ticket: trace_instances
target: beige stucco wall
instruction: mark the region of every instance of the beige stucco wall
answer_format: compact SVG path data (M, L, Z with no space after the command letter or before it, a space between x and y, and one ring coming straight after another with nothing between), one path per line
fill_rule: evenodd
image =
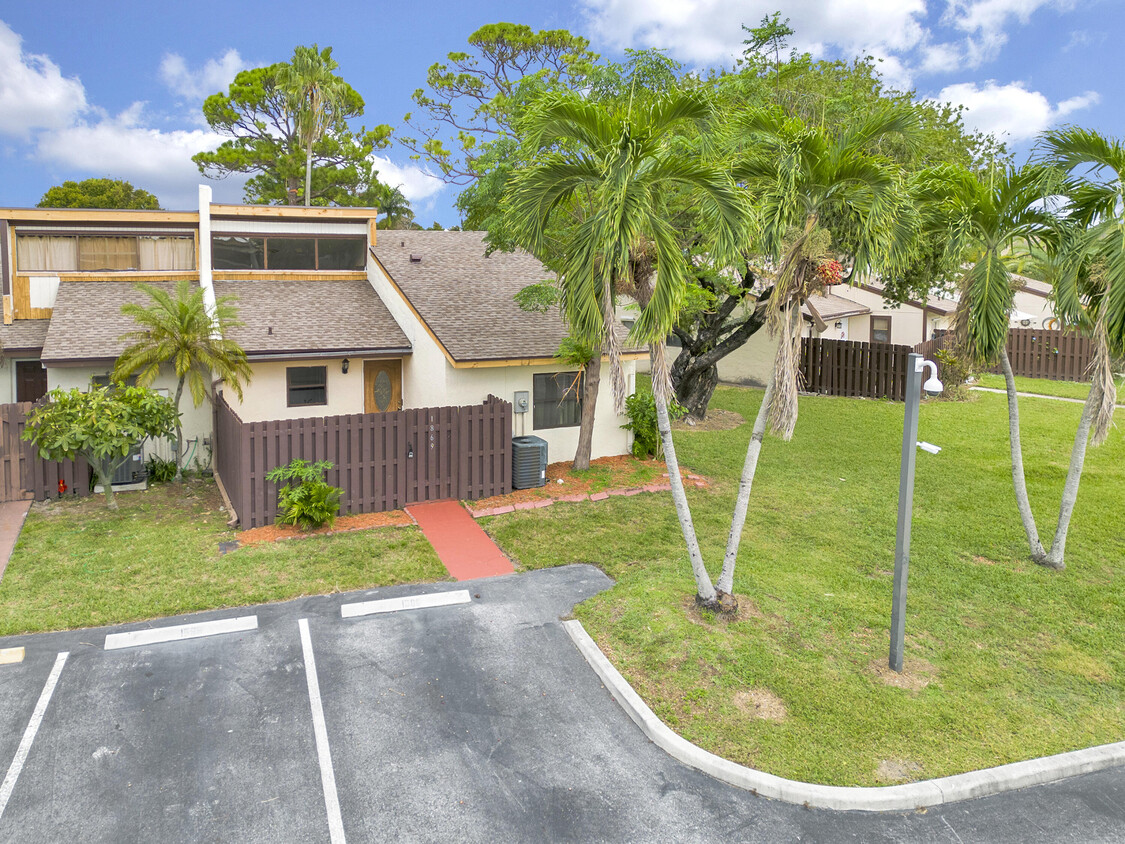
M1046 322L1055 316L1049 301L1045 298L1022 290L1016 292L1014 298L1014 308L1033 317L1030 328L1044 328ZM1018 321L1013 320L1010 327L1023 327Z
M763 328L753 334L744 345L723 358L718 364L718 373L721 382L765 387L772 371L776 350L776 341L770 337L767 329Z
M212 434L212 408L206 399L200 407L195 407L186 387L181 402L182 426L189 469L197 458L203 467L209 464L209 445ZM56 388L87 390L93 376L109 374L110 367L48 367L48 388L52 390ZM173 453L170 442L148 440L144 446L144 460L154 454L164 459L171 459ZM177 384L174 375L162 373L152 385L153 389L167 391L168 396L174 398ZM191 441L195 440L193 453Z
M364 412L363 358L349 356L349 371L345 375L342 371L343 356L332 358L253 362L253 378L243 389L242 401L228 389L224 389L224 397L244 422L299 418L311 418ZM291 407L287 405L287 367L325 366L326 370L328 404Z

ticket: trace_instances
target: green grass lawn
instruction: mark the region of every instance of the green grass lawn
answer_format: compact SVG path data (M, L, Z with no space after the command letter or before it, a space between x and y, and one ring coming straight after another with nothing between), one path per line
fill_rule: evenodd
M219 511L220 502L214 483L194 481L181 486L162 484L146 492L118 494L119 509L115 514L105 509L102 496L32 508L0 586L0 635L105 625L208 609L284 600L301 596L395 584L449 579L447 572L417 528L388 528L261 544L220 555L218 543L238 536L224 525L228 515Z
M928 403L922 408L919 438L944 446L940 455L918 454L904 677L897 687L886 669L903 405L872 401L802 396L798 427L791 443L767 437L750 505L734 588L742 602L739 618L730 621L695 612L693 581L669 495L663 493L508 514L484 520L491 534L525 569L585 561L603 568L617 584L575 610L593 637L659 716L682 736L725 757L785 777L841 785L875 785L950 774L1125 739L1125 578L1121 577L1125 555L1125 436L1116 430L1106 445L1089 451L1062 574L1030 564L1011 489L1004 396L977 393L969 403ZM677 433L681 462L715 481L713 488L688 491L704 555L717 577L750 425L732 431ZM1041 530L1052 531L1080 405L1058 402L1028 402L1021 406L1029 488ZM713 404L754 418L760 391L720 387Z
M1017 391L1035 394L1085 400L1088 396L1090 385L1089 381L1081 382L1057 381L1045 379L1016 376L1015 380ZM1002 390L1006 389L1003 375L985 373L977 376L978 382L973 385ZM1125 403L1125 381L1118 381L1118 403Z

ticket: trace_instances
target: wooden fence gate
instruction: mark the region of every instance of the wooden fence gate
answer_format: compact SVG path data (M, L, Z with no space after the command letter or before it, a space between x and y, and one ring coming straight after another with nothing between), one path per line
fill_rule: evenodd
M266 480L267 473L296 459L311 461L330 460L335 467L326 474L327 483L343 489L339 513L363 513L397 509L409 504L448 498L475 499L511 491L512 405L492 396L481 405L411 409L394 412L244 423L221 396L215 401L215 438L214 467L244 529L272 523L277 513L277 485Z
M86 460L51 461L40 459L31 443L23 440L22 435L32 403L0 404L0 501L27 500L31 499L39 501L59 497L65 494L84 496L90 493L90 472Z

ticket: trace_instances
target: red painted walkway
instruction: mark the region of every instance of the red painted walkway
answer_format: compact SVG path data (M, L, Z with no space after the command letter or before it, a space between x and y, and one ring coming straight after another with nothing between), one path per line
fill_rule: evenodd
M514 573L512 565L492 540L457 501L449 500L407 506L406 510L415 520L445 567L456 580L465 580Z

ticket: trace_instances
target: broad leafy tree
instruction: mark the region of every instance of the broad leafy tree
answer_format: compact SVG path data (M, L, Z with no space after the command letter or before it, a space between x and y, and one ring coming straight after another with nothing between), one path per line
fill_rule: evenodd
M202 114L213 131L227 138L216 150L198 153L192 159L206 177L220 179L237 173L250 175L244 190L245 201L254 204L299 204L302 180L308 168L308 156L292 104L282 82L290 73L288 64L281 63L239 72L227 90L206 98ZM312 143L311 183L305 191L309 205L375 205L381 189L371 157L373 151L388 146L392 128L386 125L354 130L349 123L364 113L364 100L347 82L341 82L336 104L320 138Z
M174 401L177 466L175 480L182 480L183 434L179 416L181 399L186 385L196 407L211 398L212 377L221 378L238 397L242 399L242 385L250 380L252 373L244 351L237 343L224 337L224 331L239 324L233 297L220 297L213 310L209 310L203 298L203 290L187 280L177 282L174 294L163 288L148 284L137 285L152 301L147 305L129 303L122 306L122 313L133 318L139 327L122 338L133 342L119 356L114 369L114 379L123 380L135 373L140 386L150 386L163 369L170 369L177 379Z
M104 491L106 506L114 510L118 508L112 488L112 477L117 468L127 460L132 449L147 439L167 437L178 424L178 413L170 400L148 388L112 386L92 386L89 392L54 390L48 394L49 401L33 408L22 436L36 446L41 457L52 460L85 458L93 468Z
M81 208L159 210L160 206L156 196L124 180L105 178L91 178L80 181L66 181L47 190L37 205L42 208Z
M565 30L534 30L524 25L505 23L484 25L468 37L469 50L448 53L445 61L433 64L427 72L426 86L412 94L418 109L404 116L408 134L399 134L397 140L418 158L435 165L447 182L462 186L470 185L496 164L491 145L511 136L515 119L544 91L580 88L596 55L588 51L588 41Z

